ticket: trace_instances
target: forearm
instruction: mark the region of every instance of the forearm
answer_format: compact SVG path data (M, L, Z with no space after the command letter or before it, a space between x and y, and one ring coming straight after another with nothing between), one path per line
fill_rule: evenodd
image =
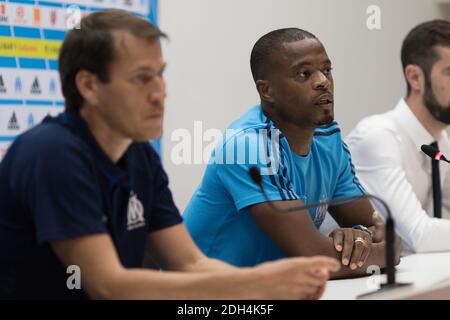
M191 263L186 265L179 271L190 272L214 272L227 271L238 270L239 268L220 260L216 259L209 258L204 256Z
M159 299L163 300L168 299L260 299L258 290L252 289L252 284L259 281L257 274L245 270L210 273L195 273L161 272L149 270L135 269L125 269L120 273L102 290L92 295L92 298L107 299Z

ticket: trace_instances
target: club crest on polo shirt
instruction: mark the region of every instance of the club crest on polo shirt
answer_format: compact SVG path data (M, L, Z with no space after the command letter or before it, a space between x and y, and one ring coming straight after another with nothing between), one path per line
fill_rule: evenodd
M127 229L128 231L145 226L144 212L144 208L141 202L137 197L137 195L132 191L131 190L128 204L127 217Z

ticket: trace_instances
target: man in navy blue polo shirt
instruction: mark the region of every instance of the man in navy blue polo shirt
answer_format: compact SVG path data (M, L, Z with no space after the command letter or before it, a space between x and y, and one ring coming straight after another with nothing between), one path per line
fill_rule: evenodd
M161 52L159 39L166 36L146 21L120 10L110 10L92 14L82 19L80 29L69 31L61 49L59 65L63 93L66 99L66 111L55 118L46 118L43 123L18 137L9 149L0 166L0 298L156 298L160 299L181 298L319 298L330 272L338 267L337 261L324 257L287 259L274 263L267 263L251 269L238 269L220 261L207 258L195 245L183 225L168 187L168 180L158 156L146 141L160 136L162 124L165 95L165 83L162 77L165 65ZM147 253L158 268L172 272L160 272L141 268Z

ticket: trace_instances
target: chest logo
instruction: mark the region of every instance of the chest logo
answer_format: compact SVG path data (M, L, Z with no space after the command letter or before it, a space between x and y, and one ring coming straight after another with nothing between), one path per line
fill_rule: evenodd
M144 211L143 205L134 192L131 192L128 204L127 217L127 229L128 231L145 226Z
M324 195L323 194L320 200L321 205L318 206L316 210L316 213L314 221L316 223L322 223L322 222L324 219L328 209L327 200L326 196Z

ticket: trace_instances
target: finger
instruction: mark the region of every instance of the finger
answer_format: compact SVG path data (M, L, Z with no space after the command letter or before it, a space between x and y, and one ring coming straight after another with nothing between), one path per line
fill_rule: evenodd
M355 270L357 267L359 262L365 246L363 242L361 241L355 241L354 244L351 258L350 265L350 269ZM364 238L358 237L355 239L362 239Z
M375 224L382 222L381 217L378 211L374 211L372 215L372 221L373 225L377 225Z
M376 211L375 210L372 216L372 221L373 225L377 228L384 228L384 223L382 219L380 214Z
M336 230L333 234L333 241L335 249L339 252L341 252L343 248L343 244L344 236L343 232L340 230Z
M385 226L381 218L380 214L376 211L375 211L372 216L372 222L375 228L373 236L373 240L374 238L375 242L379 242L383 240L384 238L385 230Z
M349 265L350 260L352 255L353 247L354 244L353 233L351 229L345 229L344 232L344 242L342 254L341 259L343 265Z
M359 260L358 267L362 267L366 262L371 250L371 246L366 246L363 251L361 255L360 262Z

